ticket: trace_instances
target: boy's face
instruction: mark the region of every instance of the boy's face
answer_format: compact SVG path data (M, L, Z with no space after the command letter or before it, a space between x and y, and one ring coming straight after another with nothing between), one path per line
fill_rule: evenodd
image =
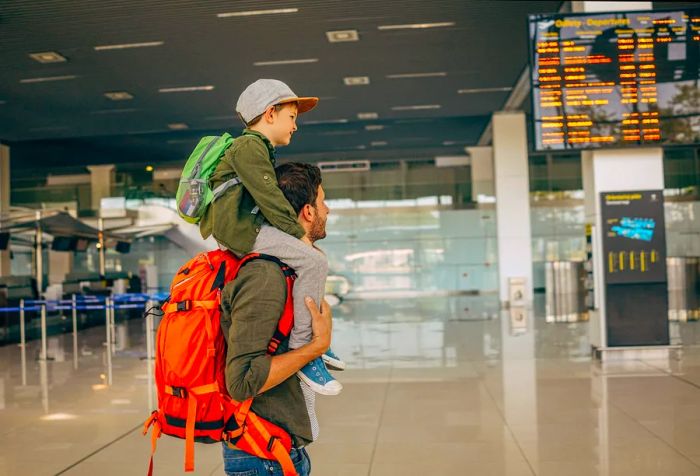
M273 117L268 138L274 146L281 146L288 145L294 132L297 130L296 122L297 114L297 103L287 103L278 111L273 109L272 113Z

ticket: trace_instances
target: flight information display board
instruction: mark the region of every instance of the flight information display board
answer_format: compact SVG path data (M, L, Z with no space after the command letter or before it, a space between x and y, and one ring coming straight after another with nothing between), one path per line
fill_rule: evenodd
M659 190L651 191L615 192L601 192L601 214L603 226L603 249L605 264L605 284L650 283L666 281L666 251L663 192Z
M540 151L647 145L700 144L700 7L668 11L616 12L576 14L538 14L529 16L530 58L535 148Z

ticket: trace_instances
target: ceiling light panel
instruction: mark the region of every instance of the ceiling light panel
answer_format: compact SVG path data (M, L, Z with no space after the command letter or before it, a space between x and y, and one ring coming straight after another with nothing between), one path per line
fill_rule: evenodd
M168 128L172 130L185 130L189 128L189 126L185 123L170 123L172 124L168 124Z
M379 118L378 113L374 112L359 112L361 113L357 113L357 118L361 120L374 120Z
M158 93L174 93L185 92L206 91L210 91L214 89L214 85L205 85L201 86L190 86L182 87L160 88Z
M297 8L284 8L280 9L255 10L234 12L230 12L218 13L217 16L219 18L242 17L253 16L265 15L280 14L285 14L296 13L300 10Z
M370 131L379 131L384 129L385 127L384 125L378 124L371 124L365 126L365 130Z
M318 120L305 120L304 119L303 124L308 125L331 124L344 124L349 122L347 118L342 118L340 119Z
M461 89L457 90L458 94L471 94L477 93L500 92L508 92L512 90L512 87L491 87L489 88L481 88Z
M426 23L408 24L386 25L381 25L376 28L381 31L393 30L412 29L427 29L432 28L449 27L457 25L455 22L437 22L435 23Z
M347 42L354 42L359 41L359 36L357 30L342 30L338 31L330 31L326 32L327 39L330 43Z
M344 77L343 80L344 84L348 86L366 85L370 84L370 80L368 76L357 76L355 77Z
M65 62L68 60L57 52L49 51L47 52L41 52L29 54L29 57L37 62L46 64L51 63L58 63Z
M308 58L306 59L294 59L284 60L264 61L254 62L253 65L256 66L270 66L283 65L300 64L315 63L319 61L318 58Z
M113 92L108 92L104 93L104 96L111 100L116 101L125 100L129 100L133 99L133 95L125 91L111 91Z
M132 108L123 108L119 109L105 109L93 111L92 110L91 114L119 114L135 112L139 110L140 109Z
M152 42L129 43L121 44L100 45L93 47L95 51L113 50L128 49L136 48L153 47L161 46L165 43L162 41L154 41Z
M374 147L378 147L387 146L389 142L385 141L373 141L369 143L371 144L370 145Z
M425 73L412 73L394 74L386 75L386 79L409 79L417 78L440 77L446 77L448 73L444 72L427 72Z
M395 106L390 109L396 111L400 111L419 110L423 110L440 109L442 105L434 104L429 104L425 105L417 105Z
M65 75L61 76L56 76L42 77L30 78L20 79L20 83L26 84L31 83L37 83L44 82L59 81L76 79L79 76L73 75Z

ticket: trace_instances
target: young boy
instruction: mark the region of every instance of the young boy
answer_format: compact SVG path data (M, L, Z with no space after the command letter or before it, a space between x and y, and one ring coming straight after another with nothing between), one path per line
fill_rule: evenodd
M305 234L292 207L279 188L274 170L275 160L275 147L289 144L296 129L296 116L312 109L319 102L317 97L299 97L283 82L271 79L259 79L247 87L239 97L235 110L247 127L227 151L211 177L210 184L217 197L210 205L200 223L200 232L205 239L212 234L219 244L240 256L253 252L263 253L275 256L293 268L297 274L293 292L295 322L290 336L289 347L295 349L309 342L312 336L311 317L304 298L309 295L319 304L323 297L328 267L327 258L309 242L301 239ZM327 395L337 395L343 386L328 373L324 360L334 370L343 370L346 364L329 350L323 357L312 360L298 372L299 378L315 391Z

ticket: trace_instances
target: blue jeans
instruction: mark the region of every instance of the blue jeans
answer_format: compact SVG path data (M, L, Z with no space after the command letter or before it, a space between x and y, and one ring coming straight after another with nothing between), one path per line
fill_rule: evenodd
M229 448L226 442L223 442L223 449L224 469L226 476L283 476L283 472L281 467L277 461L259 458L243 451ZM311 471L311 464L308 454L304 448L298 449L292 448L290 455L293 463L299 476L309 476Z

